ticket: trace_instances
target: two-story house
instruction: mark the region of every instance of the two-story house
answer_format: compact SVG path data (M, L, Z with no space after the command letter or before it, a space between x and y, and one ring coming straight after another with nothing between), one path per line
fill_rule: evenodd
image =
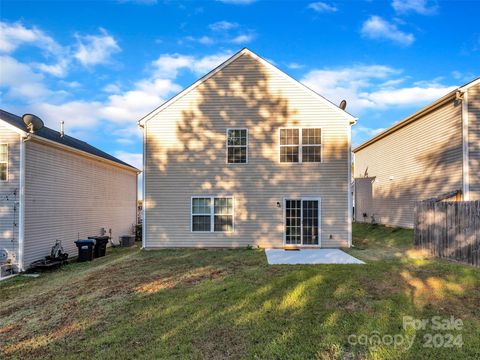
M356 122L354 117L284 73L248 49L244 49L140 120L144 135L144 248L184 247L237 247L250 245L264 247L346 247L351 245L351 158L351 125Z

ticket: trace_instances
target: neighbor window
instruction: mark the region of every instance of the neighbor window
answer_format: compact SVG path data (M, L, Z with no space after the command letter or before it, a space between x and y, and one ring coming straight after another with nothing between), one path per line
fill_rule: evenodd
M248 156L247 152L248 142L248 129L227 129L227 163L247 163Z
M233 197L193 197L191 202L192 206L191 220L192 224L192 232L229 232L233 231Z
M6 144L0 144L0 181L7 181L8 179L8 145Z
M307 162L321 162L321 128L284 128L280 130L280 162L298 163Z

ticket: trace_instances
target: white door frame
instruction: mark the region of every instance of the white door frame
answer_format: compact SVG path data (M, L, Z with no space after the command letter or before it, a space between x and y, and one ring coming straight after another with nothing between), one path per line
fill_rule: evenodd
M321 247L321 226L322 222L321 211L321 198L317 196L291 196L283 198L283 247ZM318 201L318 245L313 244L309 244L303 245L303 200L311 200ZM286 200L301 200L301 244L286 244Z

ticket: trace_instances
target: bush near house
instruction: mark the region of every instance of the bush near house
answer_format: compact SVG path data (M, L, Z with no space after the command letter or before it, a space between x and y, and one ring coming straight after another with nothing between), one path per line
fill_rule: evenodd
M475 359L480 358L480 314L477 307L480 302L480 271L472 267L424 257L412 248L412 232L408 230L354 224L354 248L347 251L365 261L367 265L267 266L263 250L177 250L141 251L137 248L113 249L110 254L91 263L73 263L58 271L46 273L35 279L20 276L0 283L0 358L90 358L94 359L155 358L234 359L238 358L283 359L396 359L446 359L450 358ZM463 346L451 348L424 347L427 330L402 329L403 316L410 316L416 319L430 319L434 316L461 318L464 326L461 331L439 331L442 335L450 333L462 336ZM358 336L364 334L416 336L410 349L404 344L396 347L383 344L374 346L349 342L352 334Z

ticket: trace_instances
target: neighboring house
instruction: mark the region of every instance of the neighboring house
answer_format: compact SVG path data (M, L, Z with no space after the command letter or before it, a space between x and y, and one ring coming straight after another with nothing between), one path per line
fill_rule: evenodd
M139 121L144 133L144 248L178 247L237 247L250 245L264 247L346 247L351 245L350 144L351 126L355 121L354 117L298 82L247 49L243 49L211 72Z
M108 154L80 140L45 127L31 133L19 116L0 110L0 251L5 248L14 259L15 264L19 270L27 269L31 263L48 255L56 240L61 240L64 248L71 256L76 256L77 250L74 243L77 239L100 234L102 228L111 229L112 237L116 238L123 234L131 234L133 226L136 222L137 176L139 170Z
M436 198L447 198L467 200L480 200L480 77L471 82L452 91L438 100L392 126L353 150L355 154L355 221L372 221L392 226L413 227L414 201Z

